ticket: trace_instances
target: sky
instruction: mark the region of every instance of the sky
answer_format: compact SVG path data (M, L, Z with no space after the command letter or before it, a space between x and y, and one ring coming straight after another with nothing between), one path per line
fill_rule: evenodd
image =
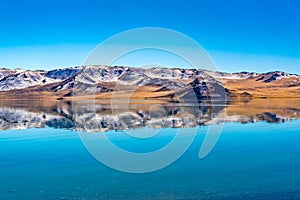
M300 5L299 1L257 0L248 1L234 0L186 0L182 1L156 0L74 0L70 1L56 0L29 0L23 1L12 0L10 1L0 1L0 67L34 69L50 69L82 65L87 55L100 43L112 36L126 30L144 27L160 27L174 30L182 33L194 39L207 51L217 66L218 70L231 72L240 71L251 71L262 72L280 70L300 74L300 20L299 9ZM121 62L117 64L136 65L137 63L127 59L126 63Z

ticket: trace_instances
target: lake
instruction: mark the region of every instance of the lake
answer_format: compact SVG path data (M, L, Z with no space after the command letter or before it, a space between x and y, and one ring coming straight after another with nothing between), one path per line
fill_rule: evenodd
M296 99L248 99L242 101L230 102L225 105L221 103L181 104L168 102L152 104L136 102L130 104L102 102L24 101L19 100L9 101L1 101L0 106L0 149L0 199L279 199L300 199L300 102ZM146 153L158 151L170 144L176 144L172 150L160 157L151 157ZM114 145L132 154L118 158L115 151L104 141L108 140ZM146 155L140 160L134 160L133 155ZM216 125L216 132L210 130ZM201 148L204 152L201 157Z

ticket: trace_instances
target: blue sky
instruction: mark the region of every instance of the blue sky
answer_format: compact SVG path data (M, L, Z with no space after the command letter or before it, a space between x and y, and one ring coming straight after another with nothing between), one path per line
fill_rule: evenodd
M128 0L124 1L108 0L76 0L68 1L48 0L40 1L34 0L20 1L1 1L0 12L0 67L41 69L46 69L80 65L89 52L98 44L110 36L129 29L143 27L162 27L176 30L193 38L206 49L221 71L256 71L261 72L277 70L281 70L300 74L300 20L299 9L300 5L299 1L257 0L248 1L232 0L221 1L211 0L187 0L183 1L151 0Z

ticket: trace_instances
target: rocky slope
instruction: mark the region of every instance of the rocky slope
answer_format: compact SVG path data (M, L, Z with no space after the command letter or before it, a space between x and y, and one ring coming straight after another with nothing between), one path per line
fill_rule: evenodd
M171 68L173 69L161 68L143 69L139 68L98 66L88 66L84 67L68 68L48 71L40 70L33 71L16 69L17 70L0 69L0 98L11 98L15 99L24 98L50 98L57 99L82 98L117 99L157 99L180 100L189 100L193 101L197 100L213 98L225 99L225 95L231 97L296 97L300 97L300 76L279 71L259 74L252 72L226 73L222 72L214 72L205 70L187 69Z
M225 94L225 89L220 82L202 70L184 69L167 69L157 68L147 69L123 67L93 66L88 67L68 68L59 70L45 71L32 71L8 70L4 69L0 70L0 75L3 79L0 79L0 94L2 98L49 98L53 97L61 99L71 97L86 98L90 95L97 98L136 99L167 99L178 100L180 99L196 101L200 99L206 99L214 97L219 97L224 98Z
M300 97L300 76L295 74L291 74L283 72L277 71L265 73L244 72L236 73L231 73L213 72L207 71L205 72L214 77L221 82L228 90L232 97Z
M8 91L27 88L33 86L41 85L45 85L53 83L58 83L71 77L75 75L80 70L76 69L70 69L54 70L50 71L38 70L33 71L27 70L16 70L0 69L0 91Z

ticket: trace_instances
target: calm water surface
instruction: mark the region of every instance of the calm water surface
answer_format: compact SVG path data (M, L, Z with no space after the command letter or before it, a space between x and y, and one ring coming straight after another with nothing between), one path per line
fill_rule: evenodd
M198 158L199 150L210 124L198 128L196 137L189 149L176 162L165 168L151 173L135 174L120 172L105 166L94 158L86 149L82 143L78 134L86 134L77 129L38 128L31 128L20 130L12 130L0 131L0 199L227 199L300 199L300 121L296 119L289 120L282 123L269 123L267 119L255 123L225 122L223 131L216 145L207 157L203 159ZM163 127L159 134L149 140L138 140L124 134L122 130L109 130L98 134L105 134L110 137L113 143L125 149L136 152L145 152L160 148L170 142L174 136L173 132L177 128ZM149 131L150 127L139 127L135 130L139 132ZM189 127L178 127L184 131L188 131ZM290 116L290 112L286 116L276 115L276 118ZM270 117L274 116L269 114L265 116ZM297 109L293 107L296 113Z
M281 124L254 123L245 125L234 123L226 123L221 137L212 152L204 159L198 159L198 151L204 136L205 127L200 128L192 146L180 159L167 168L147 174L131 174L119 172L104 166L92 157L84 147L75 131L52 129L32 129L12 131L1 133L0 172L1 181L0 186L0 199L7 199L58 199L97 199L101 198L122 199L143 199L147 198L162 199L185 198L189 199L208 198L266 198L273 197L300 198L300 121L294 121ZM159 137L155 139L159 142L163 142L169 138ZM121 135L117 140L128 140L128 138ZM124 144L133 144L129 140Z

